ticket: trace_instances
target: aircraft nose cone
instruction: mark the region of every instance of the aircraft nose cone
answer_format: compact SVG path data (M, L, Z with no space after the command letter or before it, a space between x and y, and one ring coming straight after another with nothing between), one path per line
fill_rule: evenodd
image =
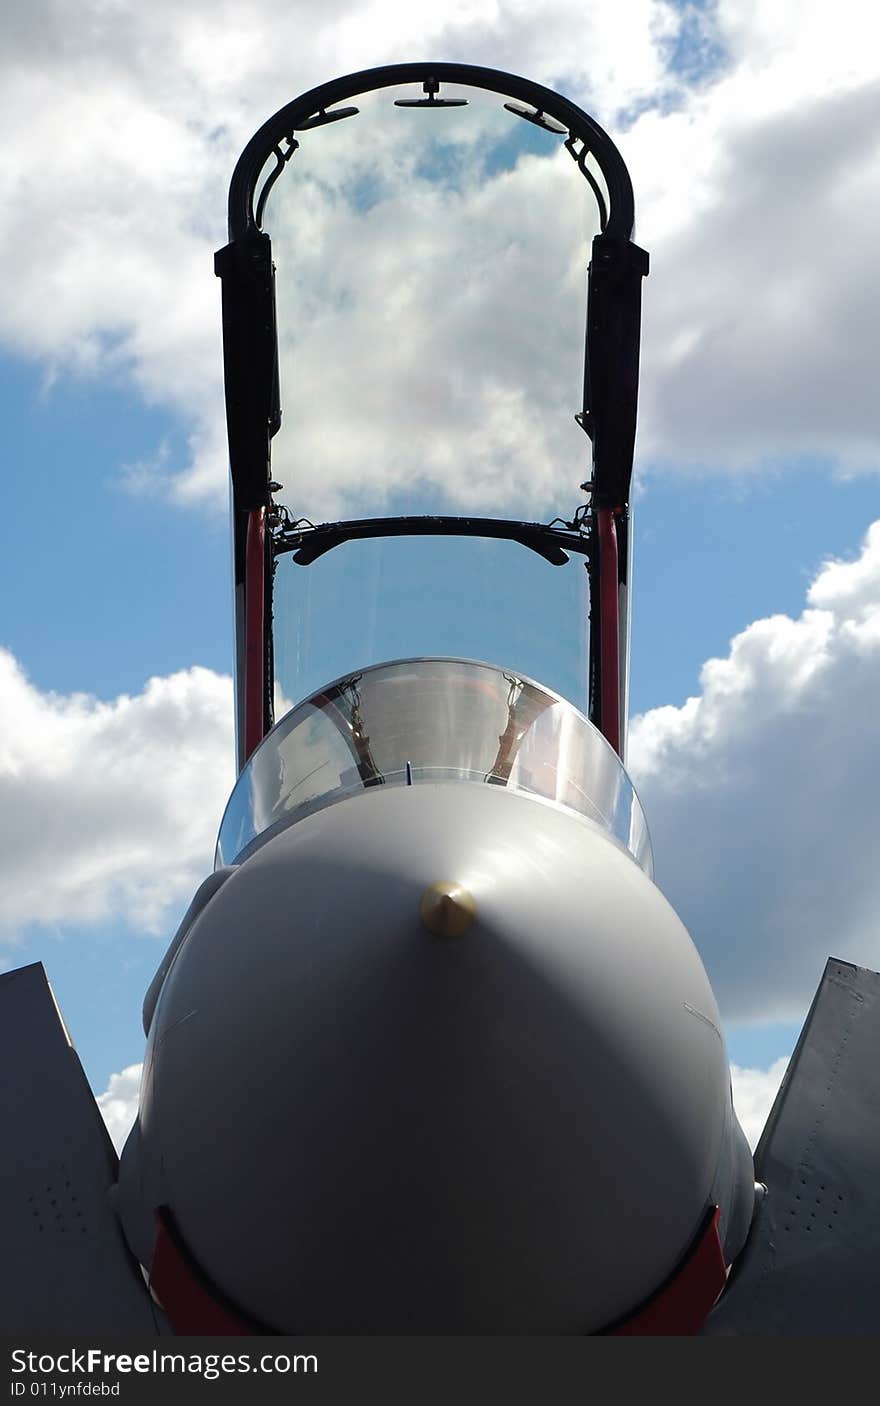
M729 1096L727 1066L708 980L689 936L659 891L624 851L586 819L504 788L443 782L374 789L297 821L270 838L231 875L196 920L165 981L150 1032L140 1122L150 1203L169 1206L187 1248L213 1284L247 1315L283 1333L584 1333L601 1328L634 1307L671 1274L705 1216Z
M443 937L461 937L470 928L476 913L476 905L472 894L460 884L454 881L439 881L428 888L423 895L420 905L421 920L430 933Z

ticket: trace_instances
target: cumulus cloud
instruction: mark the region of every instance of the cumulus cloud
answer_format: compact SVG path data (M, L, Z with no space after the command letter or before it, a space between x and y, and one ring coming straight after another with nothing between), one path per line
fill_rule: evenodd
M731 1065L733 1099L737 1116L753 1152L762 1133L789 1061L789 1056L778 1058L767 1070Z
M792 0L768 6L753 0L720 0L711 10L711 33L723 56L708 85L698 86L673 110L648 110L625 135L622 143L636 189L640 236L652 252L652 274L646 286L639 455L642 466L657 471L729 472L780 462L795 455L817 456L847 473L877 470L878 408L870 373L874 335L868 310L878 295L872 251L876 247L880 185L880 93L873 51L874 19L857 0L805 9Z
M793 84L788 105L780 109L771 71L748 86L737 72L695 103L688 116L647 114L626 138L636 191L642 191L640 232L652 253L652 272L645 291L643 374L639 446L642 465L669 473L684 466L718 473L781 462L795 455L814 455L846 472L877 471L878 418L870 367L874 333L869 313L875 276L869 263L878 235L880 85L876 81L810 96ZM667 171L663 144L674 129L677 176L660 190L658 173ZM841 227L848 229L844 249L834 238Z
M595 222L585 215L582 183L557 142L500 172L488 153L503 146L503 127L481 122L478 151L450 136L438 157L433 137L420 139L433 159L416 160L399 127L368 125L369 102L360 118L340 129L352 140L347 156L340 130L311 133L270 202L269 220L279 264L283 395L287 423L275 445L276 471L295 510L317 517L373 509L404 486L436 511L444 498L453 506L535 516L572 507L588 450L571 417L580 402L586 261ZM651 251L653 272L645 291L642 392L638 460L642 472L730 472L811 455L846 472L877 471L878 420L871 376L873 333L866 294L879 227L880 153L876 135L880 91L869 65L848 63L832 44L832 66L812 85L825 29L814 21L799 42L799 65L769 38L766 59L755 63L739 25L719 11L715 31L728 56L710 81L668 92L659 77L643 116L615 131L634 176L641 238ZM376 187L365 207L357 154L364 138ZM850 232L829 260L822 234L842 220ZM571 95L589 104L589 88L575 82ZM451 164L463 174L455 186L445 176Z
M674 8L663 0L625 0L602 25L569 0L560 0L549 17L516 0L471 0L451 6L401 6L397 0L351 0L328 9L306 0L280 7L271 0L181 6L85 3L70 11L53 0L40 0L8 25L0 65L0 171L10 196L0 213L0 239L8 276L0 309L0 337L8 348L41 361L49 373L112 377L134 384L146 401L171 409L189 432L189 462L163 467L159 484L184 500L224 502L226 471L221 384L219 285L213 275L213 250L225 243L226 190L235 159L262 120L297 93L348 70L436 53L448 58L509 65L550 81L562 70L602 108L638 102L665 80L665 46L678 26Z
M140 1080L142 1068L141 1063L128 1066L119 1073L111 1074L107 1088L96 1100L116 1151L120 1154L137 1114Z
M566 0L538 11L518 0L467 0L442 8L357 0L323 9L312 3L104 5L92 0L72 11L43 0L11 23L0 63L0 170L11 197L0 212L0 242L9 271L0 312L0 337L9 349L39 360L49 373L117 378L175 414L190 445L186 462L161 463L152 481L184 502L226 502L218 286L211 253L224 242L226 188L235 158L259 122L298 92L347 70L429 54L511 69L556 86L592 111L617 137L634 176L641 239L653 253L646 295L640 457L643 467L728 470L800 453L819 454L848 471L876 467L877 408L871 377L880 183L873 19L859 0L804 11L791 0L769 7L725 0L701 13L660 0L630 0L592 15ZM468 506L521 491L544 496L552 477L575 492L586 448L570 421L577 404L586 230L574 263L556 177L579 178L563 156L537 161L454 194L413 178L413 161L397 160L379 208L316 207L296 279L324 260L322 294L335 270L348 272L284 389L292 441L278 441L279 468L297 483L323 454L329 472L307 513L422 482ZM369 144L354 168L374 170L379 148ZM277 189L296 186L296 161ZM314 142L337 140L321 128Z
M780 614L754 623L733 639L727 658L707 661L701 673L701 692L680 707L660 707L633 721L628 762L648 814L654 842L657 880L685 921L701 951L726 1020L795 1020L802 1017L830 955L870 967L880 965L876 915L880 906L880 878L875 853L880 767L876 736L876 699L880 690L880 523L873 524L855 561L827 563L809 589L806 608L796 620Z
M201 667L148 681L142 693L105 702L82 694L66 696L36 690L10 652L0 649L0 839L4 856L4 881L0 898L0 935L12 940L27 923L92 923L113 914L137 929L161 932L169 911L184 906L211 866L218 823L233 780L232 691L230 680Z

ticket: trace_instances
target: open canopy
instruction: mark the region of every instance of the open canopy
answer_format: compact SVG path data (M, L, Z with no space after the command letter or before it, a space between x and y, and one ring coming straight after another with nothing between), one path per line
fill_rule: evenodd
M622 755L625 735L629 493L635 428L641 283L648 256L631 242L634 203L627 170L611 140L586 113L557 93L513 75L465 65L424 63L373 69L324 84L285 106L258 131L240 157L230 188L229 243L216 257L223 288L225 376L233 493L238 751L240 768L273 722L276 681L272 631L273 593L291 572L306 573L348 544L395 538L469 538L507 543L552 566L584 562L589 579L591 627L584 693L590 718ZM448 309L424 317L424 350L400 353L408 379L396 388L390 374L395 348L389 338L414 307L408 289L426 274L434 246L429 233L463 210L458 172L479 170L510 195L513 169L507 132L518 135L517 172L534 151L558 156L596 211L581 254L538 264L546 326L499 327L499 305L491 313L496 346L516 343L526 356L539 338L553 338L581 296L572 282L572 266L588 264L585 349L576 368L560 367L560 382L582 373L582 391L566 414L546 376L515 394L527 426L544 415L570 424L571 410L590 440L582 463L545 435L546 452L527 454L514 428L494 411L501 394L477 407L503 426L498 450L487 422L468 423L459 403L434 388L484 379L473 338L457 349L431 338ZM332 357L333 320L321 309L343 306L375 272L359 247L350 214L394 247L408 195L423 220L424 261L416 260L372 319L386 334L365 339L356 379L342 356ZM413 450L421 474L441 486L446 466L456 492L427 511L411 511L404 495L389 495L379 472ZM467 301L469 264L483 256L482 282L502 276L514 240L496 244L493 258L467 228L452 256L457 262L456 294ZM375 451L363 385L375 401L398 394L397 443ZM322 303L317 312L303 295L287 297L302 270L322 260L332 274L316 284ZM552 185L535 184L549 205L536 216L529 202L517 219L539 218L551 236L564 217ZM286 362L284 328L312 318L313 340L297 346L292 373ZM288 240L276 316L274 255L265 226ZM270 446L281 425L281 392L293 385L292 406L273 467ZM482 228L498 222L498 206L485 198L471 203ZM427 431L413 427L411 411L419 397L436 415ZM355 516L319 511L338 501L360 508ZM479 483L498 486L491 502L479 501ZM334 203L335 186L348 182L347 204ZM511 516L512 485L524 491ZM323 353L318 371L312 366L311 348ZM561 488L558 459L567 459ZM564 316L554 299L565 293ZM389 172L397 183L389 199Z

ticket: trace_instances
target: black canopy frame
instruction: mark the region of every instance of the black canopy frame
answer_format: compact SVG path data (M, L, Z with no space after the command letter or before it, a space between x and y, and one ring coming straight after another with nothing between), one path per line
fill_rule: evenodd
M311 89L275 113L246 145L232 175L228 210L229 243L215 255L215 270L222 281L224 368L232 492L236 662L236 727L239 770L272 723L274 687L271 632L273 565L277 553L293 550L303 566L346 540L393 535L475 535L516 540L558 566L571 550L585 556L590 586L589 715L622 756L625 736L629 551L629 499L636 423L642 279L648 272L648 254L632 242L634 207L631 179L619 151L603 129L577 105L549 88L498 70L463 64L423 62L385 66L348 75ZM362 93L416 83L432 98L445 83L499 93L510 110L558 133L598 198L601 232L594 237L588 269L583 405L576 417L592 443L592 472L584 485L590 504L568 523L541 524L469 517L385 518L323 524L292 523L274 501L270 443L282 423L271 238L260 227L268 192L297 149L296 133L356 114L357 108L339 109ZM605 182L607 202L585 160L593 156ZM276 165L263 175L273 155Z

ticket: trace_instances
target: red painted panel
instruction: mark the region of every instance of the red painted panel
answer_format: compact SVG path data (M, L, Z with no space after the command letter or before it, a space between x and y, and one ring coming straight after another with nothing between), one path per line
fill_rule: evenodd
M600 610L601 721L603 734L620 756L620 681L619 656L618 548L614 509L600 508L597 513L599 560Z
M610 1336L684 1336L698 1333L726 1283L726 1268L718 1229L720 1213L716 1207L691 1253L673 1278L641 1309L623 1323L611 1330Z
M245 719L244 723L246 756L249 757L264 736L264 689L266 668L265 651L265 557L266 548L265 510L257 507L248 514L245 575Z
M161 1208L156 1211L157 1234L150 1275L150 1285L177 1335L252 1335L260 1331L216 1299L200 1273L196 1270L170 1230L166 1217Z

